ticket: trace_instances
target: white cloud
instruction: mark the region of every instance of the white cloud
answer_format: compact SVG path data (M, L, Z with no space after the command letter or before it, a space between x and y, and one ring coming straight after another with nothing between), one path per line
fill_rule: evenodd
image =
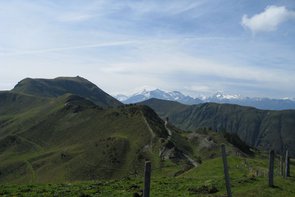
M289 88L291 83L295 82L291 74L287 71L281 69L269 68L268 69L250 66L233 64L227 64L205 59L195 56L191 56L181 52L177 48L173 48L174 44L165 45L165 47L161 48L161 43L159 43L148 41L148 43L142 43L137 49L142 56L138 61L119 63L117 62L109 63L106 68L99 68L97 72L112 79L122 79L115 82L120 81L120 90L124 93L130 93L130 90L142 85L145 84L162 89L177 90L196 91L204 93L212 93L219 89L224 89L227 87L234 85L242 86L249 83L254 86L249 88L262 87L264 88L275 87L282 90L282 87ZM121 92L115 87L108 88L109 89L114 89L114 92ZM104 87L110 86L111 82ZM233 84L226 84L231 82ZM235 83L240 82L240 84Z
M128 6L135 12L140 15L150 13L159 13L167 15L175 15L183 13L198 7L202 6L206 1L196 1L192 0L186 1L172 0L168 0L170 1L135 1L129 2Z
M0 50L0 56L22 55L29 54L48 53L52 52L69 51L81 49L94 48L106 47L119 46L124 46L134 44L136 43L136 41L128 40L124 41L124 40L122 41L104 42L93 44L82 45L65 47L41 49L30 50L14 51L1 50L1 47Z
M281 23L282 23L290 19L294 19L295 17L295 11L289 10L286 7L282 6L268 6L264 11L264 12L257 14L251 17L246 16L248 15L243 15L241 23L244 28L246 28L250 29L253 33L262 32L266 32L275 31Z
M86 14L70 13L63 15L58 18L61 22L81 22L89 20L95 17L97 15Z

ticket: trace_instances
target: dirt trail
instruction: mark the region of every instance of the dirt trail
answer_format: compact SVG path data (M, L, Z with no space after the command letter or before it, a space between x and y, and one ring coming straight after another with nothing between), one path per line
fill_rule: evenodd
M168 122L166 120L165 122L165 127L168 132L169 136L173 135L172 134L171 130L167 127Z
M36 174L34 169L33 168L32 164L27 160L23 161L25 162L27 166L31 173L31 183L35 182L36 178Z
M156 135L155 134L151 127L150 126L143 113L142 115L143 119L149 131L150 131L151 137L150 145L152 146L153 139L154 139Z
M188 162L189 160L190 162L194 167L198 167L199 163L198 165L198 162L197 162L189 156L187 154L183 153L183 155L187 158ZM167 139L167 140L171 140L172 132L168 127L168 125L167 127L168 123L169 122L165 121L165 128L167 131L169 135Z
M198 167L199 164L194 160L192 158L185 154L182 154L191 162L191 164L195 166L193 167Z

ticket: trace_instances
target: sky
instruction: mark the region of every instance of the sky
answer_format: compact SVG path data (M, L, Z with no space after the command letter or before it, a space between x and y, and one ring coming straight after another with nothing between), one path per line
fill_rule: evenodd
M0 90L10 90L21 80L26 77L37 78L54 78L60 76L81 76L93 82L99 87L110 94L130 94L143 88L157 88L171 91L176 90L192 96L203 95L210 95L218 91L252 97L295 98L295 0L289 0L160 0L18 0L0 0Z

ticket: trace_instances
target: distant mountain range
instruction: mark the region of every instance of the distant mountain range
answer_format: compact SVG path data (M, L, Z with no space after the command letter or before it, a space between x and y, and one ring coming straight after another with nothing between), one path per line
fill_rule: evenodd
M180 92L176 91L168 92L162 91L164 90L157 89L149 91L144 89L144 90L138 93L136 93L128 97L128 96L120 94L114 97L118 99L118 100L126 104L135 103L141 102L147 100L151 98L154 98L166 100L175 101L186 104L195 104L200 103L203 101L197 98L193 98L189 96L186 96Z
M118 100L126 104L142 102L143 101L153 98L171 101L176 101L185 104L190 105L210 102L217 103L237 104L237 105L254 107L259 109L270 110L276 110L295 109L295 99L285 98L287 99L280 99L262 98L254 97L256 98L244 97L237 95L230 95L219 92L209 97L200 97L194 98L190 96L187 96L178 91L173 91L169 92L158 89L148 91L147 89L129 96L128 96L122 94L115 96Z

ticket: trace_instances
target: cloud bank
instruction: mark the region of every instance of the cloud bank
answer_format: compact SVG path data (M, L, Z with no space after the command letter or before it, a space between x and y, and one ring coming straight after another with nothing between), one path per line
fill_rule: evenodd
M265 8L264 12L255 15L251 17L246 16L248 15L243 15L241 23L244 28L249 29L254 33L261 32L269 32L277 30L278 26L282 23L286 21L291 19L295 19L295 11L289 10L284 6L269 6Z

